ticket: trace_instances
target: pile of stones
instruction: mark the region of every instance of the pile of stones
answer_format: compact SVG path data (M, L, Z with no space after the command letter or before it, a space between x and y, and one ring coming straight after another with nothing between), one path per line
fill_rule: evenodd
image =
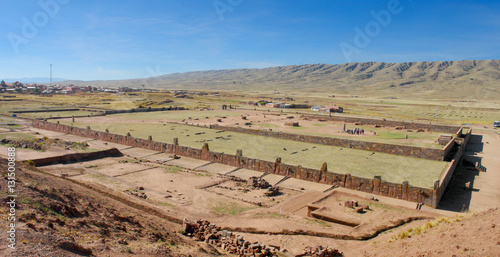
M368 210L371 208L367 205L358 203L358 201L352 200L348 200L344 202L344 207L350 208L354 208L357 213L362 213L365 211L363 210Z
M250 185L256 188L265 189L270 187L271 185L265 180L259 177L257 177L253 176L249 178L248 183Z
M124 190L125 193L129 193L131 195L145 199L147 198L147 195L143 192L139 192L135 190Z
M86 149L89 145L85 142L76 142L66 141L58 139L51 139L44 137L45 138L24 139L20 140L4 139L0 140L0 144L7 145L11 145L17 148L24 148L41 151L47 150L49 146L53 145L64 148L68 150L71 148Z
M280 194L280 188L277 186L273 186L275 187L270 186L265 193L265 196L272 197L272 196L276 196Z
M0 144L9 145L11 145L17 148L26 148L34 150L45 150L46 148L43 143L43 139L37 140L19 140L1 139Z
M230 231L222 229L206 220L198 220L194 222L190 222L186 219L184 219L184 235L191 237L198 241L202 241L221 248L232 254L236 254L240 256L259 257L278 256L279 251L286 252L286 250L282 249L278 246L274 245L267 245L257 242L251 242L244 240L243 236L239 235L236 235Z
M266 196L270 197L275 196L280 194L280 188L276 186L274 187L270 185L267 181L259 177L258 177L253 176L248 179L248 185L249 185L255 188L262 189L267 189L267 191L263 194Z
M314 257L330 257L343 256L343 253L339 250L328 247L319 246L313 247L308 246L304 249L302 254L295 255L295 257L303 257L307 256Z
M485 167L478 162L477 163L475 167L480 171L485 172L486 172L487 168L486 170L486 167Z

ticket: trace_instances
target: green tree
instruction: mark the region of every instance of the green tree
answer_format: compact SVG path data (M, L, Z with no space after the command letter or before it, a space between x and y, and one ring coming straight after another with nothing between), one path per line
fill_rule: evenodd
M3 79L0 83L1 88L2 87L6 87L6 84L4 80Z

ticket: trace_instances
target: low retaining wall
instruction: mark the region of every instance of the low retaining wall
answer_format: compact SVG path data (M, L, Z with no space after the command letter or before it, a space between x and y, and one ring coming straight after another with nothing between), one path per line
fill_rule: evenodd
M336 146L355 149L379 152L399 155L419 158L433 160L442 161L446 158L446 153L445 149L440 149L419 147L380 143L337 138L306 135L282 132L277 132L244 128L239 127L235 127L215 125L210 125L210 129L215 129L247 134L263 136L311 143Z
M29 110L11 111L8 112L12 113L16 113L20 114L27 113L31 113L48 112L57 112L74 111L78 111L81 109L79 108L66 108L64 109L51 109L33 110Z
M159 111L178 110L187 110L187 108L183 107L167 107L153 108L149 107L147 108L137 108L125 110L107 110L103 113L108 114L114 114L125 113L144 112L152 112Z
M407 181L400 183L394 183L383 181L381 177L376 176L372 179L353 176L348 173L344 174L329 172L325 169L318 170L281 163L281 158L277 158L275 162L260 160L237 155L213 152L209 150L208 144L206 144L200 149L154 141L151 139L144 139L81 128L38 120L32 120L33 127L65 133L116 143L157 151L174 154L247 169L275 174L320 183L348 188L372 194L381 195L416 202L422 202L428 205L435 207L434 190L430 189L411 186Z
M122 156L121 152L115 148L106 150L93 152L83 153L78 153L70 154L59 156L49 157L37 159L32 160L36 167L50 165L60 163L71 163L89 160L99 159L109 157Z
M89 115L67 116L60 117L38 118L44 120L49 119L53 119L53 120L57 119L76 118L90 117L99 116L104 116L112 114L128 113L141 112L154 112L158 111L181 110L188 110L184 107L167 107L153 108L147 107L149 108L139 108L123 110L101 110L85 108L58 109L56 110L46 109L48 110L38 110L28 111L30 110L23 111L11 112L20 114L25 113L51 112L75 111L87 111L94 112L97 114Z
M101 113L97 114L89 115L68 116L57 117L45 118L38 118L43 120L47 119L54 120L60 119L77 118L82 118L91 117L106 116L105 114Z
M397 121L382 120L374 119L358 118L354 117L338 116L332 116L310 115L301 115L305 118L316 119L322 119L335 121L339 121L351 123L361 123L364 125L381 125L393 127L404 127L407 129L417 130L420 129L425 129L429 131L451 133L455 134L461 127L444 125L428 124Z

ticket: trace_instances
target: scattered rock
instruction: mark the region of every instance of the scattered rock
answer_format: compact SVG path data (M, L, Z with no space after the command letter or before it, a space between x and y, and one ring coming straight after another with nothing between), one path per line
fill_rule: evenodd
M88 256L92 255L92 250L83 247L74 242L65 241L58 244L58 247L62 249L66 250L79 255Z

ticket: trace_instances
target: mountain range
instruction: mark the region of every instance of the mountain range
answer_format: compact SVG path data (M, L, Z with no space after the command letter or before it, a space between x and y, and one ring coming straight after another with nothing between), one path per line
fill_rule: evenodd
M135 87L140 88L143 84L147 88L222 90L253 91L299 91L315 93L364 94L382 94L394 96L411 95L418 97L440 97L463 98L500 98L500 60L465 60L463 61L413 62L394 63L378 62L346 63L342 64L312 64L283 66L258 69L234 69L199 71L169 74L156 77L138 79L99 81L67 81L67 83L114 87Z

